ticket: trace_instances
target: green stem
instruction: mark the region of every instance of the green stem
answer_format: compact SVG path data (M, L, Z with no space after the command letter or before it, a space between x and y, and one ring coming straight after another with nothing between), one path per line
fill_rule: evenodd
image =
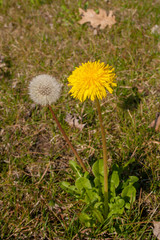
M63 129L56 116L54 112L53 111L53 110L49 104L48 106L50 111L53 117L56 122L59 129L64 137L64 138L68 144L71 148L73 152L77 158L80 164L84 171L88 171L87 170L82 160L73 146L70 141L68 137Z
M108 161L107 154L106 143L105 132L103 124L102 116L101 111L100 104L98 98L96 98L96 101L98 113L100 124L101 131L102 137L103 151L103 155L104 171L104 209L105 213L104 214L106 218L108 214L108 170L107 159Z

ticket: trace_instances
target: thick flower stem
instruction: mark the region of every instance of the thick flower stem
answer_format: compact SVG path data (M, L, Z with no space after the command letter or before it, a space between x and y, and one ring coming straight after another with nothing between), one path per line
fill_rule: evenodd
M105 132L104 128L103 123L101 112L100 104L98 98L96 98L96 101L98 113L100 124L101 131L102 137L103 151L103 155L104 171L104 212L105 210L104 214L107 219L108 211L108 172L107 157L106 140L105 136Z
M53 111L53 110L49 104L48 106L50 111L53 117L57 124L59 129L64 137L66 141L72 150L79 162L84 171L88 171L87 170L82 160L73 146L70 141L68 137L63 129L60 124L54 112Z

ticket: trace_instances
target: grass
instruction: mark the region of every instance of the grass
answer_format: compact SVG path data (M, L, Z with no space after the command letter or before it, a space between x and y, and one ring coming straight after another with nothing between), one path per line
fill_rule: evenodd
M0 68L0 137L1 141L0 150L0 226L0 239L130 239L145 240L154 239L152 220L160 221L159 206L160 194L159 196L160 134L149 128L150 123L154 120L160 106L159 67L159 34L151 34L152 27L159 23L160 6L157 0L137 1L127 0L123 1L117 0L108 2L91 0L92 1L74 0L44 1L37 0L33 1L12 0L8 1L0 1L0 55L3 59L3 64ZM115 162L121 165L131 162L125 175L137 175L140 179L138 192L136 201L130 212L110 223L95 229L85 229L79 222L77 217L83 206L61 190L58 183L69 178L68 160L75 158L61 135L48 110L34 105L28 97L28 85L32 77L44 73L53 75L63 83L63 91L62 96L56 106L55 110L62 125L72 140L86 164L92 164L97 158L102 157L100 131L94 103L87 101L83 104L72 99L68 94L67 78L73 69L82 62L93 61L99 59L115 67L118 86L113 95L109 95L102 103L103 117L107 132L106 137L110 168ZM110 29L99 30L97 35L93 35L93 30L88 23L82 26L77 23L80 18L78 12L79 7L84 9L89 8L96 10L100 7L106 10L113 10L115 14L117 23ZM67 112L83 120L81 122L86 124L82 132L75 128L70 128L65 121Z

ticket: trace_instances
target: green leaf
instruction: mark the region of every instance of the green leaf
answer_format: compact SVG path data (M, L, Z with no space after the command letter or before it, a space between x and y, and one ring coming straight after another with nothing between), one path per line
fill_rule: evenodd
M87 178L88 178L89 174L90 173L86 171L84 174L84 177Z
M83 175L81 171L81 168L76 161L71 160L70 159L69 164L72 170L76 173L77 177L81 177Z
M100 211L96 209L93 209L93 213L99 222L102 223L104 222L104 219Z
M129 183L133 185L135 182L139 181L139 178L135 176L129 176Z
M126 203L125 206L126 209L130 209L131 205L130 203Z
M94 208L96 208L97 209L102 207L103 206L103 202L99 202L101 201L97 202L94 206Z
M129 158L129 162L128 160L123 167L124 168L125 168L131 163L135 162L135 158L131 158L130 160Z
M127 186L123 189L123 190L121 194L121 196L127 200L129 201L127 202L131 202L130 203L135 201L136 195L136 190L134 186L130 185L129 185Z
M111 199L109 204L111 209L116 207L120 208L124 207L125 203L124 199L123 199L118 196L119 197L115 197Z
M99 175L99 177L95 177L94 180L95 186L101 187L100 186L102 187L104 184L104 177Z
M112 198L110 203L109 204L109 211L110 209L108 217L112 216L113 215L119 215L123 214L124 210L125 203L124 199L123 199L118 196L119 197L113 198Z
M74 194L72 193L77 193L76 188L74 185L72 185L69 183L65 181L64 181L60 183L61 188L68 192Z
M111 181L110 179L111 183L111 189L112 187L117 188L119 185L119 176L118 171L114 170L111 176Z
M93 189L86 189L85 196L85 202L90 204L98 201L98 203L101 199L97 192L96 193L96 188L91 188Z
M78 190L82 191L82 189L91 189L92 188L90 182L87 178L83 177L81 177L77 179L75 183L75 185L78 189Z
M123 183L123 188L127 187L128 185L132 185L138 181L139 180L138 177L134 176L129 176L129 180L128 178L127 181Z
M91 217L87 214L83 212L82 212L79 217L80 221L87 227L90 227L91 225L90 220L91 222Z
M92 169L93 173L95 176L96 177L100 178L98 177L100 176L104 176L104 172L103 159L99 159L101 160L97 160L93 165Z
M113 207L115 208L111 208L113 209L109 212L108 217L108 218L112 216L113 215L119 215L123 214L124 210L124 206L123 208Z
M94 181L95 185L96 188L100 190L101 193L104 193L104 177L100 176L98 177L100 178L96 177L95 177Z
M96 187L100 190L101 190L102 194L104 191L104 186L103 188L104 184L104 170L103 163L103 159L99 159L101 160L97 160L93 165L92 169L93 173L95 176L94 182Z

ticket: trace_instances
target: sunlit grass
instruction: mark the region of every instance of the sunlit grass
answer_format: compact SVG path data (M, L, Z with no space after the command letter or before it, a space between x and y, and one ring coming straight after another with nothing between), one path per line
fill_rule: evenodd
M4 56L5 67L0 68L0 153L0 186L1 190L0 199L0 210L1 239L23 239L27 238L42 239L85 239L85 237L95 238L130 239L154 239L152 225L153 220L159 221L159 150L159 133L147 127L155 118L160 106L159 67L159 35L151 33L151 29L154 25L159 24L159 3L155 1L109 1L73 1L48 1L32 0L24 1L23 0L0 1L0 25L1 29L0 48L0 55ZM63 93L54 110L58 116L63 127L77 147L78 152L87 164L91 165L97 160L101 146L101 135L93 130L99 127L94 103L89 102L81 103L72 99L68 94L67 78L77 65L89 61L100 60L115 67L118 86L113 95L108 95L102 103L102 113L107 132L106 137L110 168L115 163L122 165L130 163L126 168L126 176L132 174L140 177L139 188L136 201L130 212L111 223L92 229L85 229L80 224L77 217L83 207L82 203L76 201L61 190L58 181L69 180L72 174L68 168L68 161L75 158L60 134L49 112L33 104L28 95L28 86L31 79L35 76L41 74L48 74L53 76L63 83ZM87 24L82 26L77 23L80 18L78 12L79 7L84 9L91 8L96 10L100 7L105 9L114 11L117 23L110 29L106 28L94 36L93 29ZM80 117L81 121L86 124L81 132L75 128L70 128L64 119L68 112L74 116Z

